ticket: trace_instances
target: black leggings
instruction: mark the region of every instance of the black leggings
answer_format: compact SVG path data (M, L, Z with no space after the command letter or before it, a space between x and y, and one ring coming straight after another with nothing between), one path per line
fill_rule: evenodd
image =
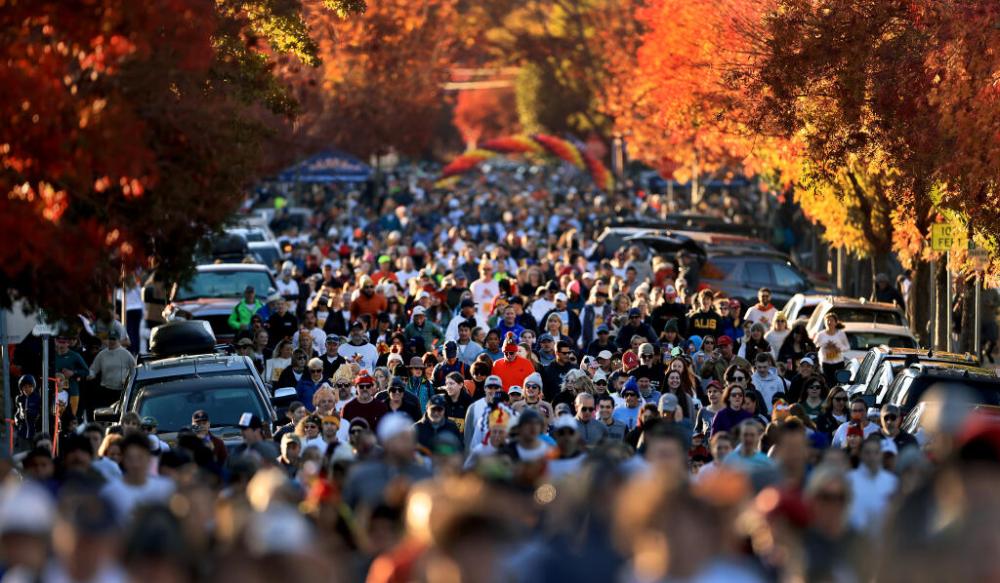
M824 363L822 366L822 372L828 387L832 387L837 383L836 378L836 372L842 369L846 368L846 361L842 361L838 363Z

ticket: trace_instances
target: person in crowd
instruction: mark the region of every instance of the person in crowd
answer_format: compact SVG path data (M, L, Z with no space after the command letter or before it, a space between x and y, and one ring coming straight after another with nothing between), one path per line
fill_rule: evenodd
M728 432L745 420L752 416L749 412L745 411L743 406L744 402L745 390L741 385L734 383L729 383L722 396L722 401L725 406L714 415L711 427L711 433L714 434L718 432Z
M800 363L802 359L817 352L816 346L809 337L804 323L795 323L791 330L782 343L777 355L778 361L786 363L786 367L790 370L795 369L796 363ZM814 366L819 363L813 362Z
M353 381L356 391L356 396L345 404L342 410L342 418L352 420L359 417L363 419L372 427L377 427L382 417L388 414L388 405L384 402L374 398L374 380L366 370L361 370Z
M735 354L733 348L733 339L725 335L717 338L716 343L718 347L701 369L700 374L701 378L723 382L727 380L725 374L729 367L735 365L745 370L749 370L751 367L749 362L745 359Z
M828 386L836 384L836 372L846 366L844 353L850 349L850 343L836 314L829 312L824 319L824 328L818 331L812 339L818 350L819 363Z
M752 324L761 324L765 330L770 328L772 320L778 312L777 308L771 303L772 294L770 289L763 287L758 290L758 303L748 308L743 319Z
M852 498L848 513L851 526L858 531L874 534L880 531L892 497L895 493L899 483L898 478L883 468L883 436L875 434L865 438L861 447L861 463L859 467L848 473L848 479L851 485Z
M744 337L740 345L738 352L739 356L749 362L755 362L756 356L762 353L769 353L771 346L769 342L765 339L765 328L763 324L759 323L753 323L750 327L750 334Z
M446 414L447 398L443 395L434 395L428 402L424 415L414 425L417 443L428 450L432 450L435 442L442 434L447 433L453 435L458 441L462 438L459 428Z
M608 427L597 418L596 409L596 403L593 395L589 393L578 393L575 400L576 422L575 430L578 436L585 446L595 446L606 438L608 433Z

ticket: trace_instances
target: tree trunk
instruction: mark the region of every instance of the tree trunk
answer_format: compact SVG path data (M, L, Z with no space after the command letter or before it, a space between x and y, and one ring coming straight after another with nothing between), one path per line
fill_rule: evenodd
M931 346L932 342L931 335L932 331L933 307L931 300L932 282L930 264L919 260L914 266L912 283L910 293L907 302L907 309L912 331L917 337L921 346Z
M934 280L934 284L936 291L935 295L936 301L934 306L935 330L935 334L934 345L936 350L946 350L949 331L947 329L947 310L951 310L947 303L947 291L946 289L948 277L946 260L942 257L937 263L937 270Z

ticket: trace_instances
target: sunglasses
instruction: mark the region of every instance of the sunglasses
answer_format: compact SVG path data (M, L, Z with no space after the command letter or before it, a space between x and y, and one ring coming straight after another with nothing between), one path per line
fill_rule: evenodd
M387 391L390 393L403 393L404 391L403 389L399 388L391 388Z
M319 428L319 426L314 424L307 424L303 427L306 429L314 429L318 430Z
M897 415L893 414L886 414L883 418L884 420L889 421L894 421L899 418L898 417Z
M608 384L609 383L605 380L599 380L594 382L594 384L600 386L607 386Z
M576 433L572 429L562 428L553 433L557 437L567 436L569 435L573 435Z
M528 384L524 385L525 388L538 389L542 388L539 385L531 383L532 384Z
M730 379L733 381L745 381L747 377L743 375L735 375Z
M581 407L578 409L582 412L592 412L596 409L593 407Z
M359 384L358 387L360 389L370 389L374 386L371 384L366 383L364 384Z
M339 382L334 385L337 388L348 388L351 386L350 383Z
M744 395L744 393L739 391L734 391L730 393L730 397L743 397Z
M570 351L559 351L559 354L562 355L570 355L573 353Z
M836 397L832 399L834 400L832 401L842 402L846 402L848 398L844 397Z

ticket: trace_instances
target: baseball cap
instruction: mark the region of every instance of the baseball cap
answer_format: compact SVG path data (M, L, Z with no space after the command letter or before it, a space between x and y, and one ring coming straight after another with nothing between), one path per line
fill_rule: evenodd
M498 386L502 387L503 383L501 378L496 375L489 375L485 381L484 386Z
M629 393L631 393L637 395L639 394L637 389L628 385L621 390L621 395L624 396Z
M566 294L562 292L559 292L555 294L554 299L556 301L564 301L562 302L568 301Z
M56 515L56 510L52 495L41 486L31 481L11 482L0 489L0 534L23 534L41 536L47 536L51 531Z
M387 263L391 263L391 258L387 255L381 255L378 259L378 263L380 264Z
M630 317L637 317L641 316L641 311L637 308L631 308L628 313L629 318Z
M387 363L390 362L397 361L402 364L403 360L402 356L398 353L390 353L388 357L387 358Z
M732 346L733 342L732 338L727 335L718 336L717 343L718 346Z
M639 356L652 355L655 351L653 345L647 342L639 346Z
M445 355L449 357L453 357L457 355L458 348L456 341L449 341L445 343L444 348Z
M143 427L150 427L154 428L158 426L158 423L155 417L151 416L142 417L140 425Z
M286 448L288 444L293 442L297 443L301 445L301 438L297 435L293 433L287 433L282 436L281 443L281 447L283 451Z
M548 333L544 333L538 337L538 341L539 343L544 342L553 342L554 338Z
M412 419L407 415L402 413L394 412L386 415L380 420L377 430L377 436L380 442L384 443L396 437L407 434L412 432Z
M242 337L237 343L238 348L239 347L248 346L253 346L253 342L250 338L246 337Z
M251 285L246 285L244 289L244 294L256 291L254 287Z
M366 429L370 429L370 426L367 420L361 417L356 417L351 420L349 427L351 429L359 427Z
M674 286L669 284L665 286L664 290L665 294L670 295L676 295L676 290Z
M639 365L639 360L638 356L634 353L630 351L626 351L622 357L622 362L624 366L628 369L632 369Z
M325 340L326 343L337 343L337 344L341 343L341 337L335 334L328 334Z
M424 368L424 364L422 359L418 356L412 356L409 363L409 368Z
M613 356L611 352L608 350L603 350L598 353L597 358L600 359L610 360Z
M196 410L192 415L192 422L209 421L209 416L205 410Z
M658 407L661 412L671 412L676 411L678 404L678 400L676 395L672 393L664 393L659 400Z
M440 394L432 396L427 403L431 406L444 408L447 404L447 398L443 395Z
M426 315L426 309L422 306L417 305L419 306L414 307L412 314L414 317L422 315Z
M476 305L474 301L470 299L466 298L467 299L463 299L460 303L460 308L466 308L470 307L474 308Z
M244 412L240 417L237 426L242 429L263 429L263 423L258 415L248 412Z
M610 333L610 330L608 326L604 324L602 324L597 327L596 334Z
M815 362L811 357L807 356L800 359L799 363L801 364L805 364L813 366L815 366Z
M577 420L571 415L558 415L552 423L552 428L554 432L562 429L570 429L575 432L577 432L579 428Z
M108 339L111 340L118 340L120 339L120 335L118 330L113 328L108 332Z
M37 383L34 376L29 374L25 374L20 377L18 383L18 387L28 384L37 387Z
M508 388L508 394L522 394L523 396L523 390L521 386L517 385L512 385L512 386Z

